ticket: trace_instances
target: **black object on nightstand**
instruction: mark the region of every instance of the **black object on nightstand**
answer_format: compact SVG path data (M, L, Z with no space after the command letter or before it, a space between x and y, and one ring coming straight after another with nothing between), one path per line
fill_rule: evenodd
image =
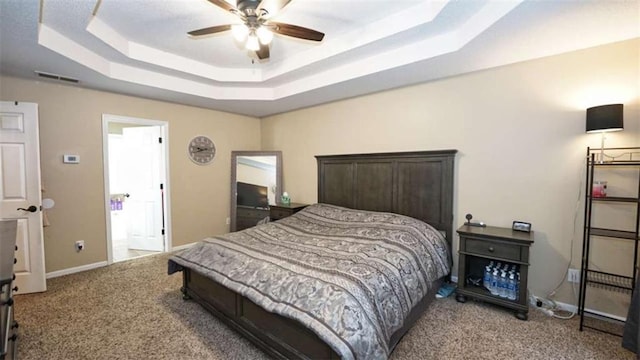
M303 209L309 205L307 204L293 203L285 204L279 203L276 205L270 205L270 217L271 221L279 220L287 217Z
M518 319L527 320L528 316L528 306L527 285L529 261L529 248L533 244L534 232L529 233L514 231L510 228L490 227L479 227L464 225L457 230L460 237L459 256L458 283L456 301L465 303L468 297L516 310L515 314ZM492 260L494 264L498 262L503 264L515 265L519 268L520 278L516 299L512 300L492 294L482 284L485 268Z

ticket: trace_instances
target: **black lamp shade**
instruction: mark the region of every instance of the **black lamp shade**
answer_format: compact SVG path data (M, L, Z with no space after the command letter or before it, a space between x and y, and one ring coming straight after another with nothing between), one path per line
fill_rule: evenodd
M586 133L595 132L616 131L623 130L623 104L611 104L609 105L605 105L588 108L586 116Z

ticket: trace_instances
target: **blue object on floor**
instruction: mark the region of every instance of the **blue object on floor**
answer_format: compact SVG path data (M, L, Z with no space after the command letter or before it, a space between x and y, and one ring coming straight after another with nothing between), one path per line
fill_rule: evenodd
M443 283L440 288L436 294L436 299L445 298L449 296L454 292L455 288L456 288L454 284L448 283Z

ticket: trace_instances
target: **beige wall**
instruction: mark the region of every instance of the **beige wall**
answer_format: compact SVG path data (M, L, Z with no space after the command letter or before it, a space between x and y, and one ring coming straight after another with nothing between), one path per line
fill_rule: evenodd
M57 205L48 214L51 225L44 230L45 244L46 271L50 272L107 260L103 170L102 113L166 121L169 125L169 144L172 241L174 246L196 242L206 236L228 232L227 218L229 213L230 173L230 154L232 150L260 150L260 121L254 118L198 108L43 82L0 77L0 99L7 101L14 100L39 103L39 113L42 181L47 190L45 196L55 199ZM206 135L214 139L218 152L212 164L205 166L197 166L187 157L187 144L195 135ZM77 165L62 164L62 154L80 154L81 163ZM78 254L74 250L75 240L85 240L86 249Z
M583 210L582 203L575 207L579 190L583 188L584 156L587 146L599 146L599 136L585 134L585 108L618 101L625 103L625 131L608 135L607 146L640 146L639 63L639 40L620 43L479 72L424 84L347 100L268 117L262 120L262 142L264 150L283 150L284 190L289 192L294 202L316 202L316 163L313 155L391 151L447 149L459 149L456 168L455 225L463 224L466 212L493 226L509 227L514 219L531 222L536 233L532 252L529 288L536 294L544 296L562 280L571 255L573 237L573 267L580 267ZM632 263L630 248L625 251L613 250L606 263ZM576 303L565 285L558 294L559 301Z
M173 246L188 244L209 235L223 233L228 229L224 222L229 210L230 150L283 150L284 188L295 202L316 202L316 164L313 155L386 151L458 149L456 172L455 225L462 224L465 213L472 212L475 218L496 226L509 226L514 219L532 222L537 237L532 249L530 290L543 296L561 281L573 249L573 267L579 267L582 238L582 202L575 204L585 175L583 157L587 146L599 146L599 136L584 134L585 107L614 102L625 103L625 132L608 135L608 146L640 146L639 55L640 41L636 40L580 51L338 102L269 117L262 120L209 110L42 82L0 77L0 99L39 103L42 177L47 190L46 196L56 200L56 206L49 214L52 225L45 229L46 268L48 272L107 260L103 182L101 117L103 113L167 121L169 125ZM201 167L193 164L186 156L187 142L198 133L214 138L219 153L212 165ZM631 254L626 245L617 243L600 251L596 260L601 268L630 261ZM61 159L63 153L79 154L83 162L78 165L63 165ZM565 285L559 291L558 300L574 303L570 289ZM616 210L616 221L623 222L631 218L629 210ZM86 240L86 251L74 252L73 242L81 239ZM612 183L619 177L609 179L611 191L622 188Z

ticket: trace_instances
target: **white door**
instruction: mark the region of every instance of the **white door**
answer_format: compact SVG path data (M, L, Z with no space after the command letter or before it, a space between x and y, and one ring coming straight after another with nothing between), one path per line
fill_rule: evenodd
M16 244L18 248L15 256L17 261L14 267L16 278L15 284L19 287L18 294L46 291L44 259L44 251L42 231L41 194L38 119L38 104L31 103L0 102L0 218L5 219L16 219L18 223Z
M161 182L161 153L162 147L159 141L161 130L161 126L144 126L142 127L127 127L123 129L122 141L126 156L121 159L123 172L119 175L123 178L122 184L129 196L122 205L128 224L127 232L130 249L153 251L164 251L162 195Z

